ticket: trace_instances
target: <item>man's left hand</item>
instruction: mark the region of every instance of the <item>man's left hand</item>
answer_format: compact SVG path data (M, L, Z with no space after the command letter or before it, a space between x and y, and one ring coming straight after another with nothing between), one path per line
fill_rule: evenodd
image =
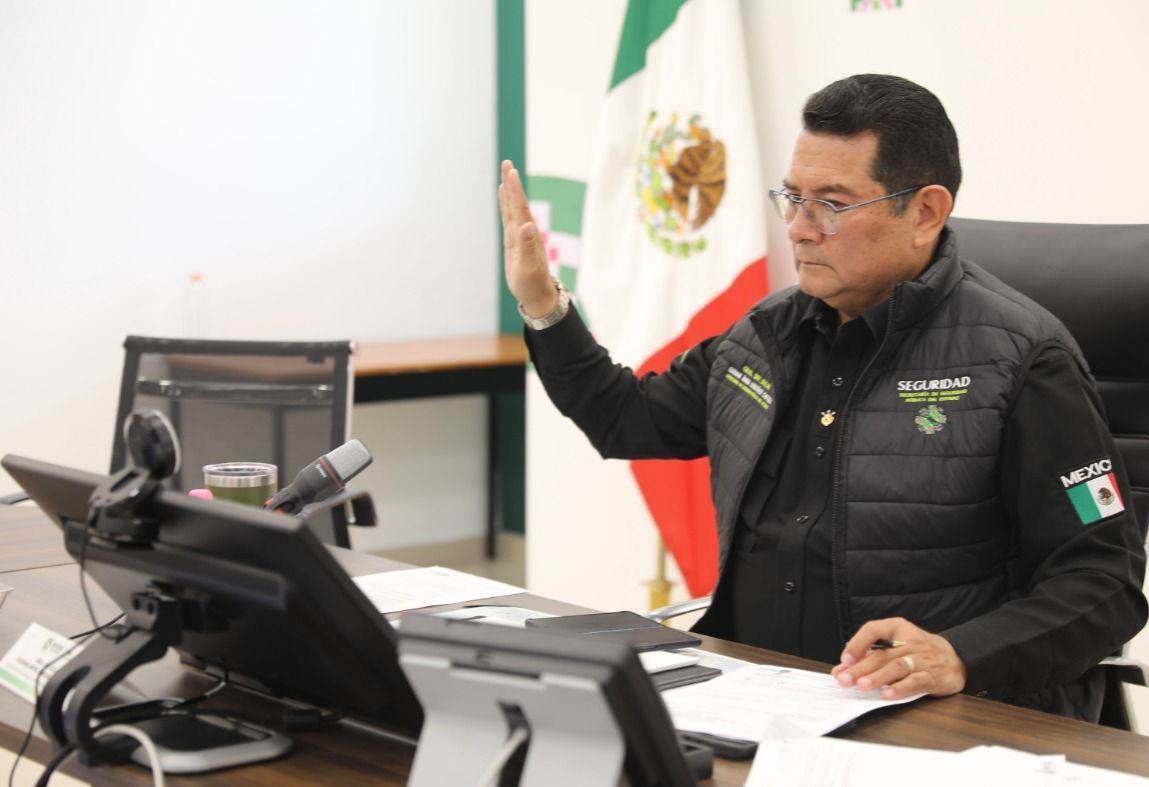
M846 645L839 664L830 672L843 687L855 686L864 691L881 687L884 699L898 699L923 692L935 696L944 696L959 693L966 684L966 667L950 643L943 637L927 632L902 618L890 618L866 622ZM872 646L880 640L896 643L892 648L876 649Z

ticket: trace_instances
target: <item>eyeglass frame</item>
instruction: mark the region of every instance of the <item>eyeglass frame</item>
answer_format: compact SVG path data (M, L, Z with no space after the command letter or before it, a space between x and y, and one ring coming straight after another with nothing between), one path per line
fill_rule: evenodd
M799 209L805 213L807 220L814 222L808 209L804 207L806 203L817 203L830 209L833 213L833 218L837 226L831 231L827 232L816 226L814 227L820 234L829 236L836 235L841 229L839 214L882 201L912 193L924 188L929 184L923 184L910 187L888 194L853 204L839 207L824 199L804 197L785 191L770 189L768 193L776 211L782 219L788 226L796 217ZM783 211L783 206L777 198L783 198L796 207L794 217L787 219Z

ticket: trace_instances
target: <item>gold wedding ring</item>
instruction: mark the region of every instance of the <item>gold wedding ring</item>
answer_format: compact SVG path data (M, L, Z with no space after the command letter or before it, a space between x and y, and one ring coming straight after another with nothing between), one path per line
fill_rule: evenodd
M907 669L907 674L913 674L915 671L915 666L913 658L909 655L902 655L898 660L904 664Z

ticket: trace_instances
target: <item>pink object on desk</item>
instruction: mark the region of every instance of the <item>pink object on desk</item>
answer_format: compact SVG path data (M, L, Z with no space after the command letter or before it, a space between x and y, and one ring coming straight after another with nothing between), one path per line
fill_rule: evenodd
M210 489L203 488L196 488L188 491L188 495L194 497L207 500L213 500L214 496Z

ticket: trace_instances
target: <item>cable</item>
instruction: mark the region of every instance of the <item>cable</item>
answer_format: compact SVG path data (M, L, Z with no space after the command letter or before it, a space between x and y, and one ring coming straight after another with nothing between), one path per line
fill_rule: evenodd
M97 621L92 603L86 587L85 556L86 547L91 531L95 528L96 514L93 514L82 531L78 561L80 589L93 627L93 631L97 632L102 636L106 636L105 631L111 624L100 626ZM122 638L112 635L112 639Z
M518 749L529 737L529 730L525 727L517 727L506 740L494 761L490 764L478 783L480 787L496 787L503 768Z
M95 732L96 737L101 737L112 734L124 735L135 739L144 749L148 756L148 760L151 770L155 787L164 787L164 776L157 748L151 737L137 727L123 724L115 724L102 728Z
M116 627L116 623L126 615L122 612L105 624L99 624L96 618L94 608L87 590L85 566L86 546L95 524L94 514L85 524L81 535L78 564L80 589L93 628L70 637L78 642L75 647L61 653L43 665L37 672L33 685L35 699L32 716L10 771L8 781L8 787L13 787L17 768L28 747L36 724L41 698L40 691L42 679L46 670L66 656L75 652L93 636L97 634L110 639L119 640L132 630L132 626ZM37 783L46 785L51 773L75 748L74 743L69 743L60 749L53 758ZM148 754L155 764L154 744ZM218 686L204 695L205 697L222 687ZM157 783L162 784L162 771ZM109 629L114 629L114 633L108 634Z
M170 711L176 711L186 709L193 705L203 702L221 691L229 685L230 675L228 668L224 667L224 674L215 685L197 696L180 701L167 710Z
M47 787L49 781L52 774L70 755L76 751L76 746L72 743L68 743L54 754L35 784L35 787Z
M164 787L165 782L157 748L151 737L137 727L125 724L114 724L97 729L93 733L96 738L116 734L134 738L146 752L155 787ZM48 763L36 783L35 787L48 787L50 777L77 748L74 743L68 743L58 751Z
M33 713L21 744L16 754L8 779L8 787L13 787L17 768L21 759L25 753L30 742L38 715L41 684L46 671L60 660L77 650L85 639L72 648L62 652L47 662L38 670L33 682L33 691L35 699L33 706Z
M324 712L317 709L285 710L279 717L263 717L252 714L242 709L223 707L201 708L183 708L176 706L163 711L162 716L203 716L234 720L262 727L295 731L311 731L329 728L345 718L345 712Z
M86 638L97 633L103 629L113 626L125 617L125 613L122 612L111 620L99 626L77 634L70 635L69 639L77 640Z
M69 639L78 640L76 646L59 654L43 665L38 671L34 679L33 687L35 699L33 713L20 746L16 754L8 779L8 787L13 787L15 780L15 774L21 760L25 754L33 733L38 715L39 705L41 697L40 691L45 672L60 660L75 652L93 636L112 626L123 617L122 613L108 622L86 631L70 636Z

